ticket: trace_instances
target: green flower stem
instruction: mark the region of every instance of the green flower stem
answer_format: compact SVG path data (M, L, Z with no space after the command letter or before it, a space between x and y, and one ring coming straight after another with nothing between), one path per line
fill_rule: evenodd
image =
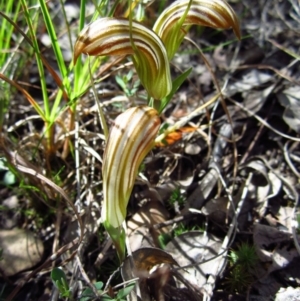
M122 226L115 228L110 225L109 221L104 221L104 223L103 224L111 239L116 249L117 253L120 263L122 263L125 258L125 253L126 255L125 248L126 244L125 243L126 237L125 232Z

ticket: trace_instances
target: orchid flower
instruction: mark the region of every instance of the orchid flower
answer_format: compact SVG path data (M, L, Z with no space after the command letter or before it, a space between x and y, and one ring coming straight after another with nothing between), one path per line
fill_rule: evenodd
M122 224L126 217L128 203L138 171L139 166L145 157L154 145L154 141L160 126L160 121L157 111L151 107L143 106L139 106L128 109L117 117L113 126L110 131L105 150L102 169L103 177L103 192L104 202L102 208L102 219L105 227L114 242L120 259L123 259L125 250L125 239Z
M108 17L102 18L86 26L80 33L74 47L74 63L82 53L89 55L131 55L138 75L149 96L158 101L170 97L173 93L169 62L173 57L190 26L194 24L204 26L227 29L232 27L237 37L240 38L240 30L237 16L227 2L222 0L177 0L164 10L151 30L138 22L119 18L112 18ZM152 148L160 126L160 119L156 110L147 106L138 106L127 110L116 118L115 122L110 131L104 153L102 170L103 178L103 203L101 216L105 227L116 248L120 261L125 258L125 233L122 225L126 217L128 203L141 162Z
M81 53L92 55L132 55L134 65L136 69L141 82L151 97L158 100L163 98L169 94L172 88L172 84L169 63L165 47L160 38L154 32L138 22L130 21L126 19L105 17L97 20L84 28L80 33L74 47L74 61L75 63Z
M153 31L156 32L163 42L167 51L169 60L172 59L182 41L190 25L198 25L224 29L233 28L235 34L240 40L240 32L239 23L236 14L228 3L224 0L177 0L162 12L153 27Z

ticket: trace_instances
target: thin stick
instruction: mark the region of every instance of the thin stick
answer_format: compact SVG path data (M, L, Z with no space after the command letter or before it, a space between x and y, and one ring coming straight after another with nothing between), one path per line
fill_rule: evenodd
M214 269L208 279L204 287L205 291L204 298L203 296L203 301L210 301L211 299L217 276L221 274L226 262L226 258L228 251L229 246L234 239L236 233L237 223L237 219L240 213L248 192L248 187L251 181L253 174L249 173L248 177L245 184L238 207L234 210L234 203L232 198L231 193L228 189L226 184L217 166L216 169L219 174L219 178L221 182L227 193L228 198L232 206L235 213L233 217L226 236L223 241L223 243L218 253L218 254L222 255L223 260L220 260L218 265Z
M99 100L98 95L95 88L93 77L91 71L90 60L88 65L89 67L89 71L91 80L91 84L92 90L94 95L98 110L100 122L102 128L104 133L105 139L106 141L109 133L106 121L102 107L102 105Z

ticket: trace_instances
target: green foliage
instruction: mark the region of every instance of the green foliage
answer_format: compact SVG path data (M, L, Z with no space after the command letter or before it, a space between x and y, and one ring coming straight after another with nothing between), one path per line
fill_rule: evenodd
M135 283L132 283L128 285L124 288L118 291L117 295L115 299L113 299L111 300L118 301L124 301L122 300L126 301L126 297L133 289L135 285Z
M230 252L229 259L232 265L239 264L244 266L248 269L253 268L257 262L258 261L258 257L255 250L254 246L251 245L247 243L242 243L238 246L237 250L233 250Z
M164 112L163 111L171 100L174 95L183 83L187 78L191 72L192 70L192 68L190 68L188 69L177 77L172 83L172 89L169 95L161 100L160 105L159 109L158 107L158 112L160 113Z
M103 224L106 230L113 242L115 246L118 256L120 263L122 263L125 258L126 250L125 239L126 235L124 230L122 227L114 228L107 220L103 222Z
M0 38L1 36L0 43L0 49L4 50L0 57L0 64L1 68L5 64L7 59L10 55L9 51L8 50L10 49L10 45L14 28L5 18L0 18ZM10 0L7 1L1 0L0 5L1 12L5 13L8 16L10 16L14 22L17 21L19 12L20 12L20 1L14 2L16 1Z
M231 250L229 254L229 274L225 281L225 284L229 291L234 292L242 292L249 287L254 280L253 271L258 261L258 257L255 250L254 246L247 243L241 243L236 250Z
M51 278L54 284L59 291L60 295L63 297L70 298L71 296L71 292L67 282L67 279L65 273L59 268L54 268L51 273Z
M60 185L63 183L62 174L63 170L64 172L65 166L62 166L59 171L54 174L52 178L55 184L57 184L58 186L62 186Z
M83 292L80 298L78 299L81 301L89 301L94 299L94 293L92 289L90 288L86 288ZM94 284L94 285L97 291L100 295L102 292L103 282L98 282ZM106 298L106 296L103 296L103 298ZM105 300L107 299L103 299L101 300Z
M175 229L174 230L174 237L178 236L186 232L188 232L189 229L182 223L179 223Z
M103 284L102 282L98 282L94 284L94 285L99 295L101 295L101 301L126 301L126 296L131 292L135 285L135 283L132 283L128 285L124 288L119 290L117 294L114 298L112 298L103 292L102 287L103 289ZM84 290L79 300L82 301L90 301L94 300L95 297L92 289L90 288L88 288Z
M175 205L176 203L180 206L184 205L186 200L186 198L181 194L180 189L178 186L172 193L168 201L171 205Z
M165 249L166 246L168 242L172 240L172 235L169 234L169 233L166 233L159 235L158 239L159 243L159 246L162 248L160 249Z
M19 54L15 51L11 52L10 50L11 44L15 38L13 36L14 28L12 24L8 22L8 20L0 16L0 48L1 52L0 59L0 72L6 75L7 77L12 78L18 66L21 66L22 62ZM9 103L10 93L10 85L6 82L0 80L0 131L1 131L4 119L5 114ZM21 6L20 1L6 0L8 1L0 0L0 12L10 17L13 22L17 21ZM17 58L18 64L14 63Z
M116 75L115 80L116 78L116 81L122 89L127 97L130 98L136 94L140 85L140 80L135 80L132 84L133 70L131 70L127 73L128 74L121 77L121 76Z
M10 66L9 61L10 57L8 56L11 45L11 38L13 31L26 42L22 44L22 48L25 49L27 54L34 53L39 75L43 104L38 102L20 86L16 82L12 80L12 73L7 71L12 68L1 69L0 74L2 79L0 89L2 90L0 102L0 131L6 109L8 105L9 89L14 86L21 91L38 114L45 123L45 128L44 137L46 141L45 145L45 149L48 154L55 154L55 147L54 126L60 113L68 106L70 107L70 113L74 115L78 98L88 90L91 84L90 76L90 72L94 72L101 62L99 59L83 61L79 58L75 67L72 62L70 65L64 61L62 49L58 38L61 34L60 29L54 21L50 13L47 3L43 0L35 0L27 1L23 0L15 2L11 0L5 2L2 0L0 7L2 18L0 18L1 25L0 36L0 49L8 53L0 57L0 66ZM47 60L41 52L38 40L39 26L41 18L43 20L50 39L59 72L59 74L52 68ZM55 96L54 101L50 101L46 78L50 73L59 88ZM86 1L84 0L80 2L80 18L78 28L79 32L82 29L86 21L85 11ZM67 32L70 42L70 50L73 47L71 39L71 27L66 18L63 1L60 1ZM24 24L18 22L17 17L21 9ZM96 10L92 18L99 16L99 12ZM73 115L70 122L74 123L75 119ZM23 29L28 27L28 33ZM72 76L75 80L70 80ZM73 128L73 123L69 127ZM104 3L100 0L97 2ZM95 0L96 7L98 5Z
M23 180L25 179L21 179L20 183L19 184L20 194L27 195L31 192L34 192L41 196L46 202L48 198L46 194L38 187L33 185L29 185Z
M231 270L230 271L228 277L225 281L226 288L231 292L237 292L241 293L245 291L253 281L253 277L246 268L239 264L238 264Z
M66 298L71 298L71 291L68 284L66 276L62 269L58 268L54 268L51 272L51 278L54 284L59 291L61 297ZM135 285L134 282L129 284L125 287L119 290L113 298L109 296L102 290L103 286L103 282L95 282L94 286L98 294L101 295L101 301L126 301L126 296L131 292ZM95 299L95 295L91 287L87 287L83 292L79 299L81 301L91 301Z
M179 223L177 227L174 230L174 237L178 236L184 233L191 231L202 231L201 227L196 225L197 226L192 226L192 227L184 225L183 223Z
M184 233L191 231L203 231L205 230L201 227L197 225L192 227L183 223L179 223L173 231L172 235L168 233L163 234L159 235L158 239L160 247L163 249L165 249L166 245L171 241L173 237L176 237Z

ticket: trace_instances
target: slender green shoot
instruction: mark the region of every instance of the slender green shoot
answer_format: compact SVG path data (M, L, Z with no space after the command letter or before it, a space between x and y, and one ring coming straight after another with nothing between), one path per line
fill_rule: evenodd
M47 122L49 121L50 115L49 99L47 89L45 72L43 64L41 57L41 53L39 47L36 35L37 18L37 14L35 13L34 15L30 13L28 8L27 1L23 0L21 0L23 10L25 19L29 28L29 31L36 59L38 69L40 78L42 94L43 96L44 105L45 119L44 121ZM32 22L36 22L35 24Z

